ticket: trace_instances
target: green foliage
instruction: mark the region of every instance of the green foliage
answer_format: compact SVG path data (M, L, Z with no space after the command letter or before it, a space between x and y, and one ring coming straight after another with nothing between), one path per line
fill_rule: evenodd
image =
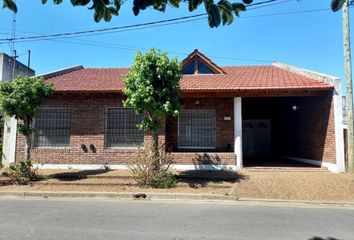
M135 109L137 113L146 113L143 122L138 127L143 130L158 130L161 126L161 118L164 116L177 116L183 107L179 103L181 92L179 84L182 74L181 69L181 65L176 58L170 60L167 54L155 49L151 49L144 55L140 52L137 53L132 67L129 73L124 78L125 88L122 92L128 97L124 102L125 107L130 107Z
M154 154L154 148L152 144L146 143L143 148L139 148L135 155L130 163L129 167L134 176L136 181L140 187L166 188L173 187L176 181L174 177L168 171L169 167L173 162L172 158L170 154L166 152L163 146L159 146L157 155Z
M334 12L340 10L346 1L347 0L332 0L331 4L331 8Z
M26 144L25 159L29 161L30 157L31 141L30 137L34 130L35 130L32 125L32 120L36 115L38 110L37 109L41 103L44 98L48 97L53 94L54 90L53 86L44 82L43 78L33 77L24 77L20 76L10 82L2 82L0 85L0 107L6 115L10 116L14 116L18 120L20 120L18 124L18 131L26 137Z
M10 178L16 183L20 185L26 185L31 181L33 181L40 180L42 177L38 175L36 171L33 167L32 162L29 160L25 160L27 161L22 161L18 163L12 164L2 173L2 175Z
M176 186L177 179L176 179L175 175L170 172L162 172L158 173L153 181L152 180L151 187L156 188L164 189L168 188L172 188Z
M2 82L0 85L0 108L4 111L6 115L11 116L15 116L16 119L22 121L19 124L19 132L27 136L31 135L34 129L32 127L32 118L36 116L38 107L41 103L42 99L49 96L53 93L54 89L52 85L45 83L42 78L38 78L24 77L20 76L10 82Z
M340 10L347 1L347 0L332 0L331 3L331 7L332 11L336 12L336 11ZM348 0L349 1L349 5L354 5L354 0L350 0L350 1Z
M242 0L243 3L232 3L227 0L221 0L215 4L213 0L133 0L133 6L132 8L134 15L138 15L140 11L149 8L154 9L165 13L167 5L175 8L179 8L181 2L188 2L188 7L189 11L194 11L203 3L208 16L209 27L218 27L222 21L223 25L233 23L233 13L238 17L240 12L246 10L246 4L251 4L253 0ZM111 20L112 16L118 16L120 9L124 2L124 0L70 0L73 6L85 6L91 3L92 5L87 9L94 10L94 21L99 22L103 19L107 22ZM17 13L17 8L15 0L3 0L4 7L8 8ZM64 0L53 0L54 4L61 4ZM47 3L47 0L41 0L43 4Z

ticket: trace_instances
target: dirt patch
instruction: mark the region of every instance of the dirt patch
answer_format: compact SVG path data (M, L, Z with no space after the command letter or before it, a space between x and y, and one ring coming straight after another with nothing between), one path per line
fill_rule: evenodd
M253 172L243 171L246 177L245 180L234 184L230 194L238 197L257 198L287 199L306 200L325 200L354 201L354 175L344 174L338 174L327 172L305 172L289 172L275 171Z
M322 171L268 171L254 171L226 172L228 173L200 171L195 173L190 172L179 173L177 188L170 189L144 189L137 187L132 179L129 171L111 171L89 172L70 170L72 171L41 171L40 173L49 177L47 180L25 186L0 186L0 191L82 191L105 192L144 192L177 193L212 194L220 194L233 196L241 198L285 199L300 200L321 200L344 201L354 201L354 175L344 174L338 174ZM74 176L82 176L77 178ZM69 177L67 181L65 177Z

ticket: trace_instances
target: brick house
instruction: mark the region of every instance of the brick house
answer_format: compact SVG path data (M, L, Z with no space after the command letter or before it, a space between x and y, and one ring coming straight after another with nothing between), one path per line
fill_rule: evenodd
M239 66L219 67L204 55L196 50L183 60L183 76L180 83L183 94L181 101L184 109L178 118L166 117L164 126L159 133L160 143L165 143L175 159L174 169L241 169L255 159L263 161L274 158L295 161L325 167L334 172L344 172L343 136L340 79L277 62L267 66ZM134 127L142 118L131 109L123 108L122 102L123 76L130 70L126 68L114 68L106 69L77 66L42 75L46 80L53 83L56 90L54 96L44 101L34 122L38 130L33 137L32 159L36 160L41 168L66 168L95 169L107 167L114 169L124 169L138 146L150 137ZM17 135L16 161L23 159L25 141L23 136Z

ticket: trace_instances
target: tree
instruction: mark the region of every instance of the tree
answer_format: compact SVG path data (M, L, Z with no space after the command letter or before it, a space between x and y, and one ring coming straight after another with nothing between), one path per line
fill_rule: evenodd
M218 27L222 21L223 25L232 23L234 18L233 14L239 17L239 13L246 10L246 5L251 4L254 0L242 0L243 3L232 3L227 0L221 0L217 3L214 3L214 0L183 0L183 2L188 2L188 7L189 11L193 11L203 4L208 15L208 22L210 27ZM103 19L108 22L111 20L112 16L118 16L121 6L126 2L123 0L70 0L73 6L87 6L90 2L92 5L87 9L94 10L94 19L97 23ZM134 0L132 9L135 16L139 14L141 10L144 10L150 7L161 12L166 12L166 6L169 5L178 9L182 0ZM17 6L14 0L3 0L3 6L12 10L12 11L17 12ZM61 4L63 0L52 0L56 4ZM47 3L47 0L42 0L43 4Z
M45 83L43 79L38 77L30 78L32 77L24 77L20 76L10 82L2 82L0 85L0 107L6 115L10 116L14 116L19 122L18 131L25 136L26 140L25 160L30 160L31 140L31 136L35 129L34 129L32 124L32 120L36 115L38 111L38 108L44 98L48 97L53 94L54 90L53 86L51 84Z
M159 50L151 49L144 55L140 52L137 53L130 71L124 78L125 87L123 92L128 98L124 101L124 105L135 109L138 114L144 114L144 120L137 126L142 130L151 132L152 140L153 155L155 159L158 159L158 150L159 146L158 139L158 132L162 125L163 120L165 116L177 116L183 107L179 103L181 92L179 84L182 74L181 69L181 65L177 58L169 59L167 53L163 53Z
M341 9L342 9L342 8L344 4L347 0L333 0L331 2L331 9L335 12ZM350 1L348 0L349 1L349 5L353 5L354 4L354 0L350 0Z
M242 0L242 3L238 2L231 3L229 0L220 0L216 3L212 0L133 0L133 5L132 9L135 16L137 16L141 11L151 7L156 10L163 12L167 11L165 6L169 5L176 8L179 8L181 2L188 2L188 8L191 13L204 3L205 9L208 15L208 22L210 27L218 27L222 21L223 25L232 23L234 18L233 15L239 16L240 12L246 11L246 6L252 3L254 0ZM107 22L111 21L112 16L118 16L121 6L126 2L123 0L69 0L73 6L87 6L90 2L92 5L87 9L94 10L94 21L99 22L103 19ZM3 0L3 7L11 10L16 13L18 9L15 0ZM341 9L346 0L331 0L331 7L333 11L337 11ZM54 4L60 5L64 0L53 0ZM43 4L46 4L48 0L41 0ZM354 5L354 0L350 0L350 4ZM278 1L276 0L269 0L264 2Z

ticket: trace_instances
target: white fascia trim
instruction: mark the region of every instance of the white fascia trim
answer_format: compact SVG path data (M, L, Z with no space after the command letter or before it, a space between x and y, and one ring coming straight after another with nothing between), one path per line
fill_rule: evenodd
M298 157L284 156L284 158L295 161L310 164L316 166L323 167L327 168L329 171L337 173L343 172L344 171L340 171L337 164L330 163L326 162L319 161L317 160L301 158Z
M219 165L211 164L196 164L198 165L190 164L173 164L172 166L171 164L171 169L178 170L231 170L235 171L236 170L241 170L235 165L229 165L223 164Z
M336 83L339 79L340 82L340 78L333 76L314 71L298 67L290 65L280 62L275 62L271 65L280 68L293 73L298 74L303 76L321 81L326 83L336 88Z
M43 164L39 163L37 164L33 164L33 167L39 169L67 169L86 170L102 170L106 169L119 170L124 170L129 169L128 166L129 165L118 165L111 164L113 165L97 164Z
M125 164L114 164L110 165L110 164L106 165L102 164L42 164L38 163L40 164L33 164L33 167L39 169L66 169L89 170L102 170L106 169L113 170L127 170L129 169L129 165ZM184 164L173 164L172 166L171 164L171 169L178 170L240 170L235 166L237 165L205 165L201 164L197 165L191 164L190 165Z
M43 77L45 79L51 78L56 76L65 74L70 72L79 70L83 69L83 66L81 65L76 65L74 66L65 68L49 72L37 75L34 77Z

